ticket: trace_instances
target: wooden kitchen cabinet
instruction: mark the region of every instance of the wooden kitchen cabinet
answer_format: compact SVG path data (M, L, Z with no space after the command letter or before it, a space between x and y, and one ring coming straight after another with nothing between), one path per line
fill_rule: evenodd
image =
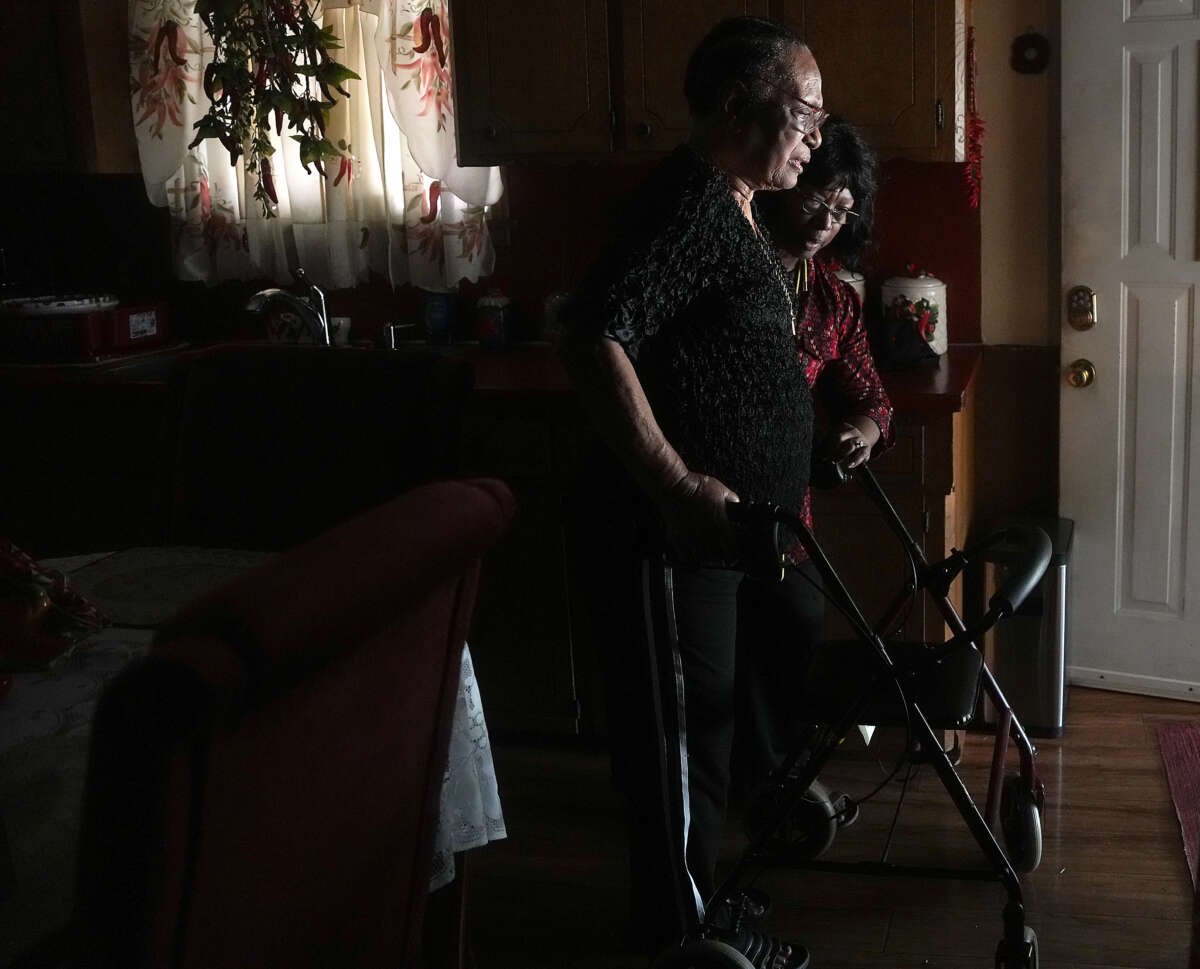
M162 459L168 440L165 384L110 380L86 366L47 367L0 365L0 440L5 443L0 465L0 536L38 558L161 543L168 514L168 471Z
M814 533L853 598L871 622L877 623L908 576L908 565L902 549L876 508L858 485L851 483L832 491L813 491ZM872 462L872 470L912 535L920 542L924 531L927 497L925 487L926 437L923 427L899 427L893 448ZM857 638L849 623L831 606L826 607L826 637L833 639ZM916 606L904 625L905 638L921 639L925 612Z
M624 0L618 4L597 0L456 0L452 13L456 60L457 133L460 165L480 165L523 158L574 157L670 150L688 135L689 121L681 86L688 55L712 24L725 17L747 13L768 14L768 0L697 0L684 6L664 0Z
M454 0L451 13L455 58L456 122L460 165L484 165L515 158L584 156L609 152L613 145L612 94L610 88L608 7L605 0Z
M771 13L798 31L813 50L821 70L826 108L851 119L879 151L920 160L963 161L965 138L966 27L969 12L967 0L781 0L774 0Z
M140 172L128 82L127 4L122 0L48 0L37 3L0 3L0 32L8 41L0 66L0 109L6 121L0 139L0 172L60 172L133 175Z
M895 444L871 463L875 476L929 562L936 562L969 542L974 510L974 457L975 379L980 357L978 347L954 347L938 362L935 374L884 374L884 378L897 409ZM850 485L833 492L814 492L814 524L818 540L869 621L877 625L907 579L910 568L897 538L859 486ZM922 592L909 611L895 638L912 642L944 642L950 634L930 595ZM839 756L888 762L900 755L906 741L905 728L885 726L865 748L853 731ZM846 621L831 607L826 612L826 638L856 638ZM974 593L964 585L973 578L966 574L955 581L949 598L961 616ZM958 750L965 739L962 730L945 730L939 733L946 751ZM914 397L912 389L924 384Z
M768 16L770 4L765 0L695 0L684 5L670 0L625 0L619 4L622 43L623 93L618 114L619 146L631 153L651 151L668 152L687 138L690 131L690 118L683 92L683 83L688 58L710 27L724 18L742 15Z
M500 477L510 485L518 501L518 514L509 530L488 554L483 565L469 641L491 731L500 736L530 734L575 735L581 709L577 697L568 579L565 569L561 504L567 484L577 468L585 423L573 400L537 392L494 393L478 387L465 412L461 431L459 469L462 474Z
M59 22L61 15L58 5L47 3L13 3L0 5L0 31L10 40L0 64L0 102L6 122L0 140L0 171L69 171L75 159L67 96L59 70ZM18 44L11 38L22 38Z
M872 462L872 469L909 531L932 564L968 543L974 508L974 419L975 380L980 358L979 347L952 347L934 371L884 374L885 383L897 409L895 444ZM814 491L814 524L817 538L869 620L878 622L908 577L908 566L901 545L859 485L850 484L832 492ZM904 623L901 638L913 641L942 641L946 636L943 619L928 595L922 594ZM827 637L851 637L850 626L831 609L827 611ZM962 615L964 576L952 588L951 601Z
M686 4L664 0L455 0L452 11L455 50L459 163L478 166L523 160L638 157L669 151L687 137L690 124L682 89L686 59L706 31L721 18L744 14L775 17L793 26L809 42L823 71L826 105L857 122L880 152L923 160L963 160L965 94L965 28L970 0L699 0Z

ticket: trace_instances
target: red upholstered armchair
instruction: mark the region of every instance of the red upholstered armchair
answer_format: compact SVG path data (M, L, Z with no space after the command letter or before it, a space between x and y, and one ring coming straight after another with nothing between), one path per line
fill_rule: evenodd
M159 634L148 659L118 676L103 696L95 720L80 848L76 934L85 965L256 969L260 967L393 967L410 965L418 954L438 802L459 670L481 560L514 515L514 500L505 485L488 479L422 485L300 546L186 608Z

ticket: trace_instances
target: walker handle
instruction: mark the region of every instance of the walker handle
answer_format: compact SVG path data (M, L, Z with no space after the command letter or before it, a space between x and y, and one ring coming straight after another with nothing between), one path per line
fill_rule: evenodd
M779 507L766 502L744 502L727 500L725 506L727 517L735 527L738 544L738 560L740 567L755 577L779 581L783 579L784 558L780 552Z
M1015 612L1040 581L1050 562L1052 554L1052 544L1046 533L1038 526L1023 524L1012 524L994 534L988 544L993 541L1004 542L1015 547L1012 564L1008 568L1005 580L989 600L989 611L999 617L1010 615Z

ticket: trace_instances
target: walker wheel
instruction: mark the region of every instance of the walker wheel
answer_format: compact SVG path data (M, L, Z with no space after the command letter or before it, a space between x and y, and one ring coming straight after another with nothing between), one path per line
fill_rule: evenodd
M1017 871L1025 873L1034 871L1040 863L1042 852L1042 834L1041 817L1036 797L1019 775L1010 775L1005 779L1002 790L1000 818L1003 836L1009 860Z
M1013 951L1006 939L1002 939L997 948L995 963L995 969L1038 969L1039 961L1038 944L1036 934L1033 928L1027 925L1024 928L1023 943Z
M814 860L826 852L833 843L839 828L853 822L858 815L849 809L849 802L842 794L836 804L831 792L815 780L810 785L791 813L772 834L774 842L783 844L801 860ZM765 818L773 815L779 792L772 792L747 812L746 833L753 842L761 836ZM848 819L839 823L839 812L845 812Z
M735 948L723 942L710 939L689 941L677 948L671 948L660 955L653 964L652 969L754 969L753 964Z

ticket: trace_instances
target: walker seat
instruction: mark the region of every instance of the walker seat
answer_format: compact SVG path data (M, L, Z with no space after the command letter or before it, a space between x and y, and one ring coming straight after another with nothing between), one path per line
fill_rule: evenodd
M919 704L930 726L939 729L961 729L974 719L981 688L982 654L970 644L954 647L947 652L943 644L890 642L885 647L899 670L906 671L902 678L906 693ZM820 723L836 723L853 702L869 688L871 672L879 666L873 644L860 640L830 640L816 646L805 689L796 703L807 716ZM860 722L880 726L904 726L908 721L908 711L898 692L886 682L881 682L868 695L859 713Z

